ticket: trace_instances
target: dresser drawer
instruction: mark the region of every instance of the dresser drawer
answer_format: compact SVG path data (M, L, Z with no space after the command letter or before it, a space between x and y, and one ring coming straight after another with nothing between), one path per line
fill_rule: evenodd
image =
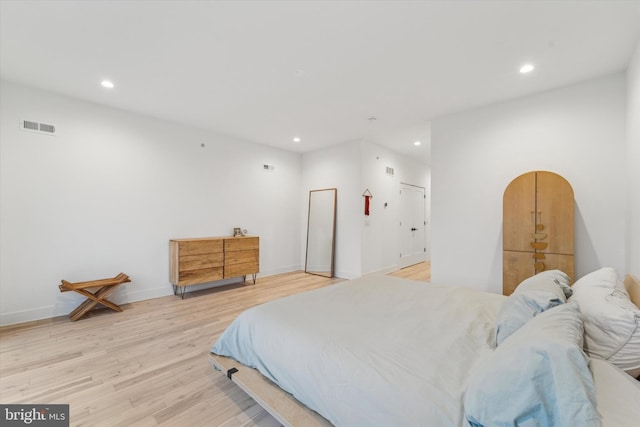
M212 268L208 268L190 271L179 271L178 286L184 286L214 281L223 279L223 267L216 267Z
M196 240L178 241L179 251L179 255L181 256L204 254L223 253L224 251L223 239L205 239L201 240Z
M259 237L237 237L235 238L229 238L224 240L224 249L225 253L248 250L259 250Z
M224 265L224 255L221 251L220 253L179 256L179 271L190 271L208 268L221 267Z
M225 264L224 269L224 277L229 278L247 275L254 274L258 273L259 269L259 265L257 261L253 262L248 262L236 264Z
M228 265L248 263L257 263L259 258L259 253L258 249L251 249L247 250L229 252L225 253L224 265Z

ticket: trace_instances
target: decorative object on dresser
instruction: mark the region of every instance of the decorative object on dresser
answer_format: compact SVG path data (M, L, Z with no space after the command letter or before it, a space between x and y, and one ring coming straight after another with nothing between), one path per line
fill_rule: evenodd
M519 176L512 181L505 190L503 198L503 295L510 295L519 283L525 279L542 271L557 269L567 273L573 282L574 274L574 194L571 185L561 176L549 171L533 171Z
M85 301L69 314L71 320L75 321L79 319L95 307L96 305L101 304L115 311L122 312L122 308L106 298L113 293L120 285L131 281L129 277L123 272L112 278L81 282L72 283L63 279L59 286L60 292L74 291L86 297ZM92 288L100 288L92 293L87 289Z
M174 294L179 295L183 298L187 286L215 281L230 278L243 276L243 280L246 280L246 276L251 274L255 285L256 276L259 271L259 237L253 236L239 236L237 237L212 237L170 240L170 280L174 289Z

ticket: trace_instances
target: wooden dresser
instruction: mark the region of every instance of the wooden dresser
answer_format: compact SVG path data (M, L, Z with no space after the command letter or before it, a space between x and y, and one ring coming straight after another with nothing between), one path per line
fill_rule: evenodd
M174 287L174 293L184 295L186 286L242 276L252 275L255 285L256 275L259 271L259 237L253 236L244 236L240 237L219 237L184 239L170 239L170 280Z

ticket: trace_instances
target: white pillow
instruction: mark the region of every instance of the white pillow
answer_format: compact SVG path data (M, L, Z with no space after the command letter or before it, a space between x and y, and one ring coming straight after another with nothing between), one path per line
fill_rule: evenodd
M566 302L566 296L572 294L569 285L569 276L558 270L550 270L538 274L522 281L514 291L503 304L499 313L496 325L496 345L500 345L506 339L530 320L539 314L551 308Z
M569 301L577 301L580 306L585 329L585 351L592 357L606 360L632 375L640 370L640 309L631 302L615 271L609 268L604 268L589 274L578 281L573 287L574 292Z
M619 316L629 319L629 338L621 349L616 353L614 363L635 377L640 376L640 309L632 303L626 290L622 292L615 290L612 294L606 297L606 302L617 308Z
M528 281L534 278L547 278L552 280L556 285L560 287L566 298L569 298L573 293L572 289L570 285L571 280L569 276L564 272L556 269L557 270L548 270L541 272L537 274L531 278L525 280L518 286L526 287Z
M610 290L614 289L619 281L617 272L613 268L605 267L588 274L582 277L574 283L573 287L574 293L577 289L588 288L601 288Z

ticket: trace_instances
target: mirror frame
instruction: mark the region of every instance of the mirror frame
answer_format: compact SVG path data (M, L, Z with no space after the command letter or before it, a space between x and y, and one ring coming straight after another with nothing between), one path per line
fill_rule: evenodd
M307 240L305 262L305 273L317 275L330 278L334 277L335 240L336 228L337 195L337 188L325 188L327 189L311 190L309 192L309 205L308 210L307 233ZM321 192L333 192L333 206L331 210L331 242L329 250L330 250L330 269L327 273L316 271L309 271L308 265L310 241L310 227L312 218L312 198L314 194Z

